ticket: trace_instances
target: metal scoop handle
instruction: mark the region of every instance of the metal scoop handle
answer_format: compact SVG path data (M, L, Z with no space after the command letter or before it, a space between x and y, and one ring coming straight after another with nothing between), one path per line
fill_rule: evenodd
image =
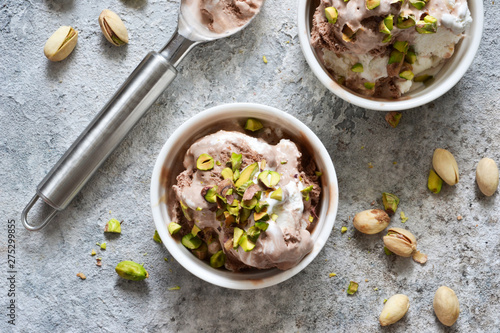
M34 231L42 229L56 215L56 211L63 211L107 158L121 142L155 101L174 79L177 73L175 67L183 58L197 43L187 39L176 32L161 52L150 52L137 67L111 99L66 152L37 187L37 193L23 211L21 218L24 226L29 230ZM55 210L39 225L33 225L28 222L27 215L38 198L39 197Z

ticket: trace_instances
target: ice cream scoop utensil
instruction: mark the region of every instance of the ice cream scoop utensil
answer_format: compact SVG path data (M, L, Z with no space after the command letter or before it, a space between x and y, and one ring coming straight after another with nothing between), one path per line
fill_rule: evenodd
M215 33L206 28L200 15L193 15L194 8L191 0L183 0L180 7L178 23L178 27L168 43L160 52L151 52L147 55L110 100L65 153L38 186L35 195L24 209L22 213L21 219L26 229L33 231L40 230L51 221L58 211L64 210L106 159L120 143L155 101L174 79L177 73L176 67L190 50L197 44L229 36L245 28L253 18L241 26L222 33ZM41 224L34 225L28 222L27 216L29 212L40 197L52 210Z

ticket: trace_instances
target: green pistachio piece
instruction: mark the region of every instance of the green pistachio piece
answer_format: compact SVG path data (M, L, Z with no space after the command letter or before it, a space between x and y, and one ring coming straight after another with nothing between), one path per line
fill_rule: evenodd
M414 64L415 63L417 59L416 54L412 48L410 48L406 54L405 57L405 61L410 64Z
M420 10L426 6L428 0L409 0L410 4L414 7Z
M391 252L388 248L384 246L384 251L387 256L388 254L388 256L393 254L393 252Z
M249 228L246 233L248 238L252 243L256 243L257 240L260 235L261 231L260 229L255 226L253 226Z
M365 4L367 9L370 10L374 9L380 5L380 0L366 0Z
M344 85L345 81L345 77L343 76L339 76L337 79L337 83L340 85Z
M437 31L437 19L429 15L426 15L423 20L418 21L415 28L418 33L423 34L429 34L436 33Z
M249 252L253 250L254 249L256 244L250 240L246 234L244 234L240 239L239 244L245 252Z
M314 220L314 218L311 214L308 219L311 224Z
M205 171L213 169L214 165L214 161L212 157L210 155L206 154L202 154L198 157L197 162L197 169L203 171Z
M180 200L181 209L183 213L183 214L188 221L191 221L192 219L189 213L189 208L181 201Z
M242 207L249 210L254 209L258 202L257 198L253 197L252 199L248 200L246 200L242 201L241 206Z
M158 230L155 230L153 238L154 241L161 244L162 242L162 241L157 231Z
M392 35L390 34L388 35L387 35L383 38L382 42L385 43L389 43L392 39Z
M218 251L218 252L211 256L210 261L210 266L214 268L218 268L222 267L225 263L226 259L226 256L222 250Z
M397 22L396 26L400 29L406 29L416 25L416 19L414 15L412 14L405 15L404 13L401 13L397 20Z
M267 222L263 222L257 221L259 222L255 222L255 226L258 228L262 231L266 231L269 225Z
M433 78L433 76L425 74L423 75L422 75L414 77L414 82L421 82L423 83Z
M100 248L103 250L107 250L106 249L107 246L105 242L100 244Z
M235 187L238 188L252 179L255 173L259 170L258 163L256 162L246 167L241 173L238 179L235 183Z
M347 294L352 295L356 293L358 289L358 283L354 282L355 281L350 281L350 283L347 290Z
M201 245L202 241L196 236L195 236L191 233L189 233L182 237L181 242L185 247L192 250L196 249Z
M404 57L404 53L401 52L397 50L393 50L390 55L390 57L388 63L389 65L395 63L400 63L403 61Z
M393 44L393 48L403 53L406 53L408 51L409 47L409 43L406 41L397 41Z
M280 179L280 175L278 172L266 170L259 174L258 178L266 187L271 188L278 184Z
M223 164L219 161L217 161L214 163L218 166L221 166Z
M121 233L121 222L116 219L112 219L108 221L104 229L104 232L115 233Z
M394 15L389 14L388 16L383 19L380 23L379 27L379 31L385 34L386 34L390 35L392 30L393 30L393 21Z
M216 186L211 187L206 193L204 197L207 202L214 203L216 202L216 196L218 189L219 188L215 185Z
M223 179L233 179L233 171L229 168L224 168L221 172L221 177L222 175Z
M324 174L323 173L319 171L315 171L315 175L318 177L320 177Z
M231 204L227 204L226 208L229 213L234 216L238 216L239 215L240 207L241 209L240 203L239 201L235 199Z
M233 248L236 249L238 248L239 242L245 231L237 227L234 228L233 241Z
M139 264L132 261L121 261L115 268L115 270L119 276L123 278L128 280L139 281L143 280L149 277L149 275L142 265Z
M344 226L342 227L341 228L341 232L342 234L346 232L347 232L348 228Z
M398 205L400 201L398 197L396 195L389 193L386 192L382 193L384 208L387 214L394 214L397 209Z
M180 231L182 227L179 224L175 222L170 222L168 226L168 230L171 235L173 235Z
M431 192L436 193L436 194L440 192L442 187L443 181L437 174L434 170L431 169L429 174L428 181L428 188Z
M271 193L270 198L275 200L282 201L283 195L282 190L283 189L279 188L277 190Z
M248 181L242 185L238 187L236 191L239 195L243 197L246 190L252 185L254 185L254 182L251 180ZM241 178L241 175L240 176Z
M375 87L375 83L371 82L365 82L364 85L365 88L369 90L373 89Z
M351 67L351 71L359 73L362 73L364 71L363 66L361 63L357 63Z
M260 201L256 204L255 208L254 208L257 213L260 213L265 207L270 206L268 205L270 204L265 201Z
M300 191L301 192L303 197L305 201L309 201L310 197L309 193L313 190L313 185L311 185L307 187Z
M407 80L412 80L414 77L414 75L412 71L408 70L404 71L402 71L399 75L399 77Z
M203 260L207 257L208 253L208 247L206 243L205 242L201 242L203 243L196 249L190 251L198 258L198 259Z
M232 153L231 157L231 161L232 171L235 172L235 171L240 169L242 162L242 154L238 154Z
M243 203L242 205L242 210L240 212L240 223L246 222L249 217L250 217L251 213L251 209L250 209L243 207Z
M389 124L391 127L396 128L399 123L402 116L402 112L392 111L386 114L385 119Z
M238 169L234 171L233 178L233 182L236 182L240 176L240 172Z
M326 8L325 9L325 15L327 19L330 24L334 24L337 22L338 16L338 12L336 8L334 7L328 7Z
M191 233L193 236L197 236L197 234L202 230L195 224L194 223L192 230L191 229Z
M352 42L355 40L355 36L357 31L353 31L347 24L345 24L342 30L343 35L342 37L344 41L348 42Z
M263 128L263 127L262 123L258 120L252 118L248 118L247 120L244 128L253 132Z
M254 212L254 221L259 221L264 222L269 220L270 218L267 212L258 212L260 213Z
M271 216L271 220L276 221L277 220L279 216L276 214L272 214Z

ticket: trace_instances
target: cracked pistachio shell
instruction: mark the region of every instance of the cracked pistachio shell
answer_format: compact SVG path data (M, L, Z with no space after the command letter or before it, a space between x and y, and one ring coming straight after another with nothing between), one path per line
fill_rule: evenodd
M410 306L409 302L409 298L405 295L401 294L396 294L389 298L385 304L383 309L379 317L379 321L382 326L387 326L392 324L400 320L407 312Z
M449 185L454 185L458 183L459 179L459 172L457 163L453 155L448 151L444 149L438 148L434 152L432 163L435 171L441 178L445 182Z
M44 48L44 53L46 57L50 60L55 62L60 61L68 57L75 47L77 43L78 37L78 32L69 26L62 26L54 32L50 38L46 41Z
M447 326L451 326L455 323L459 316L460 311L458 298L453 290L445 286L440 286L435 294L433 303L434 311L439 320L443 325Z
M390 222L390 218L388 214L382 210L378 209L374 209L370 210L366 210L358 213L354 216L353 223L354 227L359 231L366 234L375 234L380 232L388 226Z
M98 20L102 31L106 39L111 43L116 46L120 46L125 44L129 42L128 36L128 32L123 22L117 14L110 10L104 9L101 13Z
M410 257L416 250L417 241L413 234L407 230L400 228L389 228L387 235L383 237L384 245L389 250L397 255L405 257Z
M477 166L476 173L476 180L479 188L484 195L488 196L492 196L498 188L499 182L499 170L497 165L494 160L488 158L484 158L479 161Z

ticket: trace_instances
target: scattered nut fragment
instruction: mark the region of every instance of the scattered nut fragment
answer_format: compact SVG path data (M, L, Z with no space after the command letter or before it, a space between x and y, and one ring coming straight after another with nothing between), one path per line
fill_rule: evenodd
M75 275L78 277L80 277L80 279L85 280L86 278L86 276L82 273L80 272Z
M50 60L55 62L60 61L68 57L75 47L77 43L78 37L78 32L69 26L62 26L52 34L45 44L44 49L44 53L46 57Z
M104 229L104 232L113 233L121 233L121 222L116 219L112 219L108 221Z
M488 196L492 196L498 188L499 182L499 170L497 165L494 160L488 158L484 158L479 161L477 166L476 173L476 180L479 188L484 195Z
M121 261L115 268L115 270L119 276L123 278L128 280L139 281L149 277L148 272L144 269L143 265L141 265L132 261Z
M358 289L358 283L351 280L347 290L347 294L352 295L356 293Z
M427 256L421 253L416 250L417 242L415 237L412 233L407 230L400 228L389 228L387 235L383 237L383 240L386 248L397 255L405 257L409 257L412 256L414 260L420 263L425 263L427 260Z
M440 286L437 290L435 294L433 303L434 311L439 320L443 325L447 326L451 326L455 323L459 316L460 311L458 298L453 290L445 286Z
M391 111L392 112L388 112L385 116L385 119L390 126L394 128L396 128L399 123L402 116L402 114L401 112Z
M123 22L117 14L105 8L101 13L98 20L102 31L106 39L111 43L116 46L120 46L125 44L129 42L128 36L128 32Z
M396 211L398 207L400 200L397 196L391 193L386 192L382 193L384 208L387 214L394 214Z
M359 231L366 234L375 234L380 232L388 226L390 222L390 218L387 213L382 210L378 209L373 209L367 210L357 213L354 217L353 222L354 227Z
M457 163L453 155L448 151L444 149L438 148L434 152L432 163L435 171L442 179L445 182L449 185L452 186L458 183L459 179L459 172Z
M396 294L389 298L385 304L383 309L379 317L379 321L382 326L387 326L397 322L406 314L410 306L408 296L401 294Z
M153 240L156 242L161 244L162 242L162 241L156 229L153 236Z

